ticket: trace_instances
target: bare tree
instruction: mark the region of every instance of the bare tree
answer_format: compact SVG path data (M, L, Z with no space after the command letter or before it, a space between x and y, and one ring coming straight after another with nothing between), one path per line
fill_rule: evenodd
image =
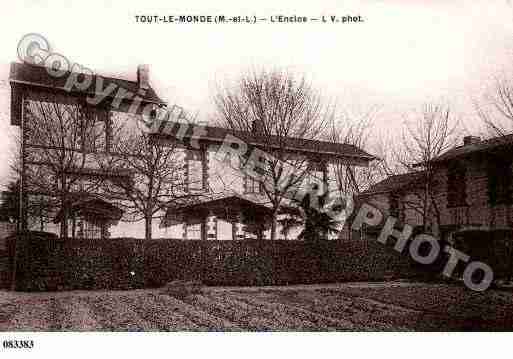
M316 160L290 151L291 141L302 139L319 139L332 112L330 107L324 103L322 98L304 77L298 77L284 71L253 71L243 74L235 85L220 88L214 98L220 125L235 131L237 136L249 144L258 142L257 147L269 154L262 176L262 187L266 198L273 209L273 219L271 225L271 240L277 239L277 215L289 191L301 184L305 176L309 171L309 163ZM295 169L292 176L288 169Z
M46 190L52 186L49 182L48 170L39 170L36 168L31 168L29 162L29 169L25 171L25 183L26 181L25 192L30 188L30 193L25 193L24 209L23 212L26 217L29 229L37 225L40 231L44 231L47 224L51 222L53 215L55 215L55 208L59 208L59 203L57 199L51 196ZM21 163L21 138L18 133L11 132L9 137L13 145L9 149L9 166L11 171L4 196L5 202L9 202L10 211L10 216L17 224L17 228L20 229L21 222L20 203L20 191L21 183L20 178L22 170ZM45 176L39 179L39 175Z
M371 152L378 157L376 160L371 162L366 166L357 167L350 163L342 161L334 163L334 171L337 190L349 196L356 196L386 176L392 173L390 157L390 145L385 145L382 134L378 137L373 134L373 119L378 109L372 107L370 110L359 117L353 117L346 114L345 113L338 117L333 117L327 133L327 137L330 142L353 145L359 148L372 148Z
M186 192L186 179L184 173L184 162L183 157L184 153L176 142L171 142L164 144L154 139L151 133L143 132L133 128L127 130L121 126L115 131L119 134L113 137L113 149L114 155L109 157L98 157L100 167L105 171L115 168L119 170L126 170L130 175L131 181L103 182L102 188L104 194L125 210L124 221L138 221L145 219L145 238L149 241L152 237L152 230L153 220L160 217L163 211L169 206L179 201L188 199L192 196Z
M495 78L492 88L487 91L482 101L478 101L474 100L474 106L477 114L483 122L487 130L487 134L494 136L503 136L513 132L513 83L506 75L502 75Z
M94 143L106 134L95 131L95 124L98 120L98 110L79 102L60 102L40 100L25 102L25 126L23 142L24 146L22 163L14 164L23 175L24 182L23 189L25 196L25 208L31 208L28 202L31 196L46 196L45 205L48 207L59 208L62 214L60 233L62 238L68 238L68 223L71 203L75 198L75 189L82 179L82 173L87 164L88 152L91 150L89 144ZM84 191L89 192L92 188Z
M440 225L440 213L435 196L435 188L434 184L435 172L433 160L446 151L456 146L459 140L458 122L454 119L448 106L437 104L425 104L420 111L416 113L410 118L406 120L405 127L402 137L401 147L396 154L397 161L404 173L421 171L422 176L418 184L419 190L411 192L411 199L405 203L407 207L419 213L422 218L422 225L426 231L429 214L432 213L437 224Z

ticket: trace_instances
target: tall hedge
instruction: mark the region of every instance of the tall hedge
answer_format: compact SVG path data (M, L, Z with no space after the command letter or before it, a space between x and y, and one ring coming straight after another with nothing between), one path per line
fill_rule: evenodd
M351 242L333 241L314 243L291 241L189 241L170 239L157 239L146 241L142 239L122 238L103 240L74 240L46 239L35 236L26 235L18 237L17 290L125 289L161 286L167 282L178 279L202 281L205 285L246 286L324 283L346 281L375 281L402 278L411 278L418 275L418 270L412 264L408 256L399 254L377 242L371 241L355 241Z

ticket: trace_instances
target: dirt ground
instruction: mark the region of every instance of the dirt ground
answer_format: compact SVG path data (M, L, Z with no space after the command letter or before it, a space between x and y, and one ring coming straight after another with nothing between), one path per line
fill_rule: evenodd
M0 331L349 331L425 330L429 331L480 330L513 330L513 293L490 291L479 293L460 287L437 284L389 283L354 283L348 284L255 288L206 288L202 294L190 296L182 300L171 297L157 290L33 293L0 292Z

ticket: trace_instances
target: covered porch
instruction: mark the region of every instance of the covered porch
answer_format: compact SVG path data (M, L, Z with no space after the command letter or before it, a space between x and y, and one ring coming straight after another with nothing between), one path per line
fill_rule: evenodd
M216 195L210 194L193 199L186 203L169 207L161 223L161 227L169 227L179 225L183 227L182 239L205 240L231 239L235 240L252 239L265 239L264 232L270 228L272 219L272 210L267 206L237 194L222 194ZM224 222L231 227L228 233L220 228Z
M75 201L70 207L68 218L68 237L72 239L104 239L110 237L109 228L119 222L123 214L123 210L112 204L104 200L97 198L91 198ZM63 219L63 215L62 210L57 213L53 223L61 223Z

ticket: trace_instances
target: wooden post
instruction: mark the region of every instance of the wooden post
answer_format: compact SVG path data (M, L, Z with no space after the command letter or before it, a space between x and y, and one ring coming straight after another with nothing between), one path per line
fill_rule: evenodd
M245 220L244 215L242 211L240 211L237 218L238 218L238 222L240 226L241 227L239 227L242 238L241 238L242 240L246 239L245 226L244 222Z
M209 210L206 220L207 222L207 240L217 240L217 219L213 210Z
M74 215L72 218L72 240L75 240L76 236L76 218Z
M25 105L22 96L22 100L21 125L21 144L20 148L21 172L20 176L19 197L19 217L18 222L19 226L18 230L21 232L27 231L27 205L26 182L26 164L25 157L26 153L25 149L26 145L25 122Z
M201 221L200 230L200 238L202 241L206 241L207 239L207 234L208 230L207 226L208 216L204 216Z
M257 230L257 239L260 241L264 239L263 230L263 226L259 226Z
M237 238L236 234L237 230L237 224L234 219L231 220L232 234L232 240L236 240Z
M327 162L323 160L321 163L322 177L322 181L324 186L325 186L324 190L328 193L329 193L328 182L328 166ZM324 228L321 234L323 240L328 240L329 232L327 228ZM327 203L323 203L324 206Z
M25 242L25 238L20 234L26 231L27 227L26 204L27 206L25 188L26 175L25 170L25 115L24 92L22 92L21 105L21 144L20 148L21 162L21 168L19 190L19 211L17 225L17 234L14 238L14 243L13 264L11 276L11 290L16 291L16 283L19 249L19 244L25 246L25 243L17 243L20 241Z

